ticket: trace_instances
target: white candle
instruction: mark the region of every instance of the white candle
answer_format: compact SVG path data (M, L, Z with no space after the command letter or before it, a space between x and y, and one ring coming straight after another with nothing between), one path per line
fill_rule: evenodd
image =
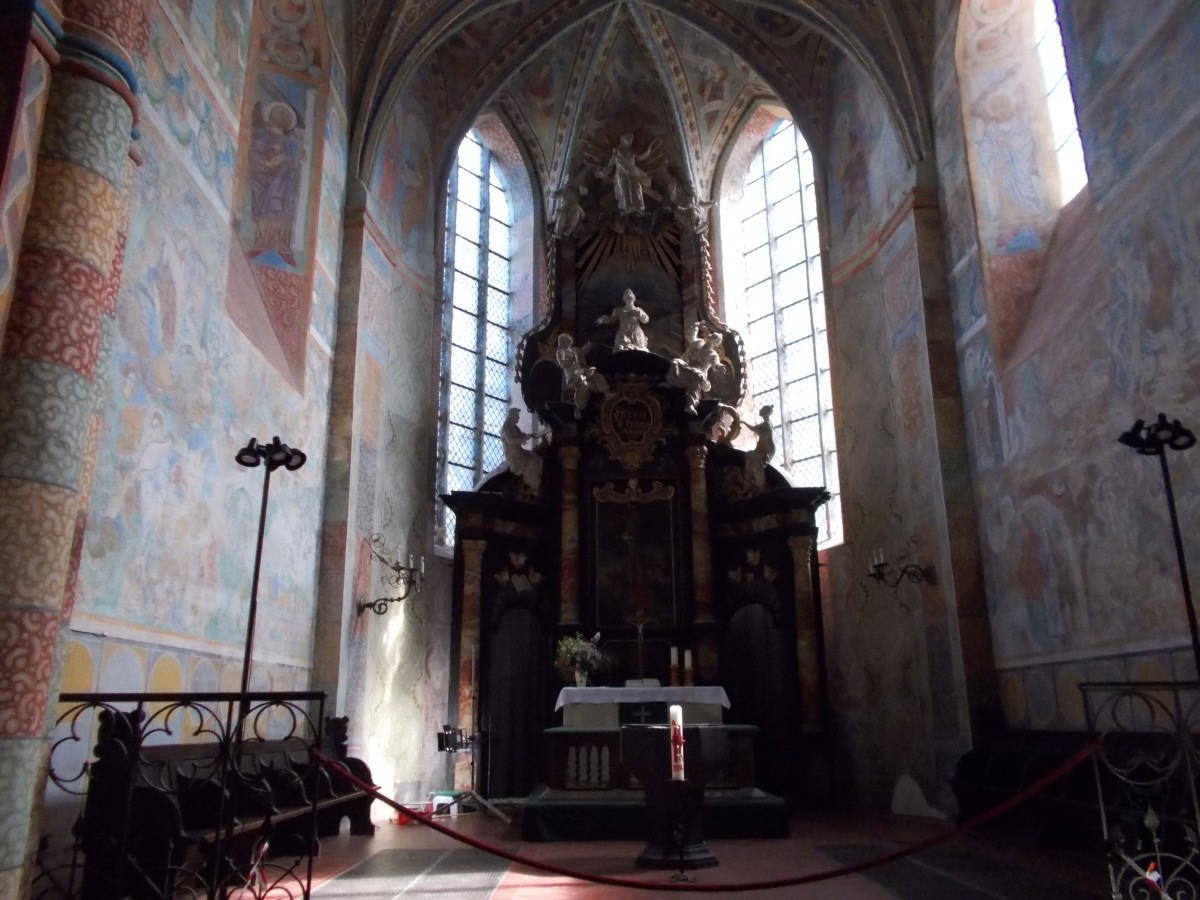
M669 709L671 761L671 780L680 781L684 780L684 748L682 705L671 705Z
M691 670L693 665L692 660L692 651L689 649L685 649L684 656L684 666L685 670Z
M670 666L678 666L678 648L674 646L670 646Z

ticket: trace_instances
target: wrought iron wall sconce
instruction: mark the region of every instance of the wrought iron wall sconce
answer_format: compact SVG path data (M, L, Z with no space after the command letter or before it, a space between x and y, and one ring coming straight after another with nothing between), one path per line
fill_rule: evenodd
M259 444L255 438L251 438L246 446L236 453L235 460L239 465L249 468L264 466L264 478L258 531L252 579L249 614L240 687L240 693L245 694L248 690L253 644L257 613L257 602L271 473L280 468L293 472L302 467L307 459L306 454L281 442L276 435L269 444Z
M380 576L384 584L398 591L397 596L377 598L373 600L361 599L357 601L357 615L361 616L368 608L378 615L386 614L391 604L403 601L415 590L419 595L425 572L425 564L424 555L417 562L410 552L407 566L401 563L398 556L394 562L384 555L383 534L376 533L371 536L370 552L387 570Z
M908 563L898 569L894 575L889 575L890 563L885 560L881 549L877 549L868 570L868 576L878 583L885 584L893 590L904 580L914 583L926 582L932 584L936 583L935 571L932 566L921 566L914 563Z
M1168 420L1165 414L1160 413L1156 421L1148 425L1140 418L1125 432L1118 436L1118 442L1133 449L1141 455L1158 457L1159 459L1184 599L1197 674L1200 678L1200 631L1190 585L1173 490L1165 449L1180 451L1191 449L1197 442L1195 434L1181 424L1179 419Z

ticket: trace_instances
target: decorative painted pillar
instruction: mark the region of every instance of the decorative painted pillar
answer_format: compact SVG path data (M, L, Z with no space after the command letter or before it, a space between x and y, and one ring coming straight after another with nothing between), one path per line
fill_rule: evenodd
M561 471L561 499L562 517L561 521L560 600L560 625L578 625L580 621L579 608L579 517L578 494L578 468L581 452L577 446L564 445L559 448Z
M15 285L15 274L36 171L37 147L40 140L49 90L51 69L61 59L56 48L62 33L61 25L52 12L33 0L27 0L21 9L0 13L0 95L16 102L5 103L0 111L0 151L3 155L3 174L0 178L0 339L4 333Z
M821 669L819 622L812 586L810 560L812 549L812 536L794 535L787 539L792 558L798 678L802 729L807 732L824 732L826 726L824 712L825 703Z
M714 622L712 607L712 562L706 472L707 447L699 445L688 447L686 451L689 467L690 481L692 543L692 573L694 610L693 623L705 624Z
M475 689L476 668L479 663L481 624L482 567L486 540L462 540L459 550L463 560L463 580L458 669L458 727L470 733L475 733L477 700ZM469 754L455 754L454 789L465 790L472 788Z
M8 321L0 351L0 532L6 536L0 547L0 798L0 897L22 896L38 831L36 812L45 784L47 715L59 681L55 650L60 626L68 612L74 548L81 544L82 501L100 365L105 317L113 315L120 275L132 133L136 122L135 82L130 59L146 50L149 33L139 0L76 0L66 3L59 64L52 78L38 153L37 174L25 226Z

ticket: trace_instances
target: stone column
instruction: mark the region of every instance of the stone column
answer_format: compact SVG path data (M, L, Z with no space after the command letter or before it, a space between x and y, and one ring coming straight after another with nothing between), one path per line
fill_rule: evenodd
M578 493L578 468L581 452L578 447L564 445L559 448L561 471L561 512L560 607L560 625L578 625L580 621L579 606L579 516Z
M472 684L472 671L480 662L478 650L480 645L481 621L482 566L486 540L463 540L459 549L463 562L462 605L459 638L458 683L458 727L470 733L475 732L477 699ZM454 784L457 791L471 788L469 754L455 754Z
M337 304L337 326L332 358L331 397L325 465L323 513L312 680L312 689L328 693L327 712L347 715L346 685L350 674L343 669L349 656L349 641L363 636L351 637L354 621L347 611L355 607L354 578L360 550L353 530L352 475L354 452L355 383L358 377L359 339L359 314L365 234L366 191L361 182L352 178L347 185L347 199L343 219L342 246ZM366 733L366 723L361 715L351 715L352 741Z
M15 285L15 273L36 173L36 149L40 139L49 89L51 68L61 60L56 48L62 27L51 11L32 0L27 0L19 9L0 12L0 94L14 102L0 105L0 149L4 159L3 176L0 180L0 338L4 331Z
M698 445L688 447L686 451L689 467L690 481L692 543L692 581L694 604L693 623L698 624L708 624L714 621L712 609L712 578L711 543L707 491L706 471L707 447Z
M798 678L802 729L809 732L821 732L825 731L824 696L821 670L819 620L814 601L810 563L812 536L794 535L787 539L792 558L794 589L794 605Z
M47 715L60 680L55 650L59 629L69 612L67 601L74 546L79 544L89 427L92 420L105 316L113 314L119 282L128 172L136 110L131 58L146 51L149 36L141 3L136 0L67 0L60 47L61 60L52 79L37 160L37 177L26 221L8 324L0 351L0 532L6 536L0 548L0 811L0 898L21 896L38 830L35 814L45 782Z

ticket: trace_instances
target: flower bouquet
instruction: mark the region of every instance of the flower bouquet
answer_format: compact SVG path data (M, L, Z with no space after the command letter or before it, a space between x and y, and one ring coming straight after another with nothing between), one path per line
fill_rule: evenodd
M584 638L578 632L573 636L564 636L557 641L555 666L566 676L573 672L577 686L586 686L588 674L597 670L604 659L599 648L600 633L598 632L589 640Z

